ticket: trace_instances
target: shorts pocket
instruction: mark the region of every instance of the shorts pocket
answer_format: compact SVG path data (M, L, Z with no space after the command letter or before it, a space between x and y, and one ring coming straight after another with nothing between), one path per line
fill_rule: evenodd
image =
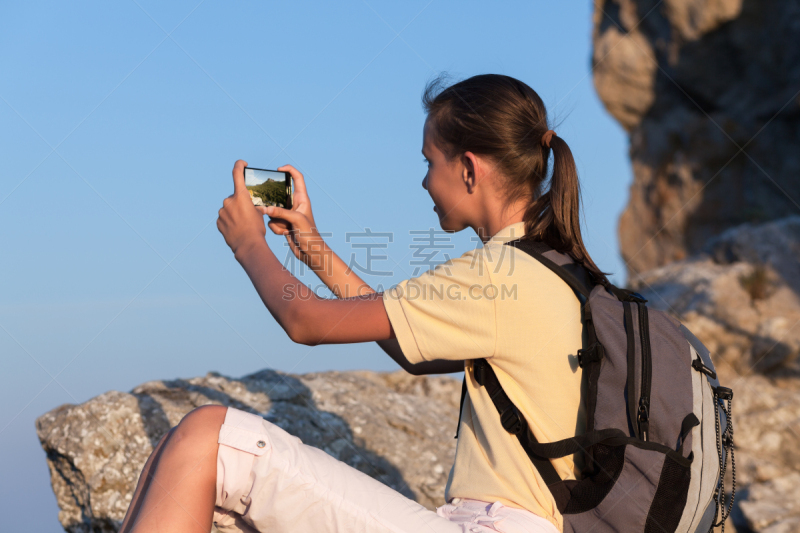
M256 461L270 460L265 454L272 449L264 419L259 416L229 407L224 423L221 425L218 439L219 447L217 454L216 493L216 506L223 511L232 511L239 514L246 513L255 477L251 474Z
M220 429L218 443L258 456L261 456L272 448L264 424L264 419L259 416L229 407L226 416L225 420Z

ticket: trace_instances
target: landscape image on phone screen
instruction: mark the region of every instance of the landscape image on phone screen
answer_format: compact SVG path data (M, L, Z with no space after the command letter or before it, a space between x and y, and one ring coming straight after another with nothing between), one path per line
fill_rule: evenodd
M259 206L270 206L287 207L287 191L285 174L282 172L245 168L245 185L249 192L254 205Z

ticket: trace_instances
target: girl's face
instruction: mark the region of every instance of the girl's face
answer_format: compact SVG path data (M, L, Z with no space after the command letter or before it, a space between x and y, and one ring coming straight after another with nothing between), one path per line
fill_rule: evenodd
M423 133L423 145L422 152L428 164L428 171L422 182L423 188L427 190L434 203L434 210L437 214L443 230L457 232L469 226L466 219L469 213L470 197L468 186L465 180L465 166L456 158L449 162L446 156L436 145L434 141L436 137L432 121L426 120Z

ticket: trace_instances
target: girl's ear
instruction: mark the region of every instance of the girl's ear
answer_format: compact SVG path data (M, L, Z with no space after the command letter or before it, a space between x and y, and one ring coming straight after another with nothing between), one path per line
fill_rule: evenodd
M463 154L462 159L463 168L462 171L462 178L467 188L468 193L472 193L477 184L478 180L477 172L479 167L478 164L478 160L474 153L468 151Z

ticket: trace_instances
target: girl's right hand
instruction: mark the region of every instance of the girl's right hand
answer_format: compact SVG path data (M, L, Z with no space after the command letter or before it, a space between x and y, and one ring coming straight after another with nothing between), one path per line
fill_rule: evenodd
M315 257L325 252L326 247L316 227L310 202L302 173L290 165L285 165L276 170L281 171L288 171L293 179L292 209L287 209L274 206L257 206L258 210L263 214L269 216L270 220L267 225L276 235L284 235L292 251L297 258L313 269L322 267L322 257Z

